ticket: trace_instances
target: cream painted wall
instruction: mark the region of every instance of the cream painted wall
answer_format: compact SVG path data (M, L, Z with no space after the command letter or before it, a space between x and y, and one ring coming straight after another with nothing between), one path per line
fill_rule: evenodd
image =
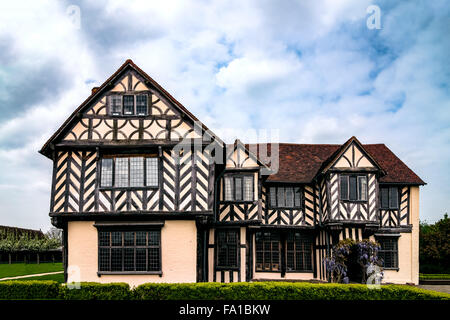
M162 276L156 275L102 275L100 278L97 274L98 268L98 246L97 229L93 226L95 221L73 221L68 223L68 254L69 282L76 281L86 281L106 283L111 282L126 282L133 286L149 282L196 282L196 252L197 242L195 222L190 220L167 220L161 231L162 271ZM79 277L77 277L77 271L79 271ZM76 271L73 273L69 272L72 270Z
M385 276L382 282L399 283L407 283L418 284L419 280L419 186L415 186L410 188L410 221L412 225L412 233L401 233L398 244L399 254L399 271L389 270L385 270Z

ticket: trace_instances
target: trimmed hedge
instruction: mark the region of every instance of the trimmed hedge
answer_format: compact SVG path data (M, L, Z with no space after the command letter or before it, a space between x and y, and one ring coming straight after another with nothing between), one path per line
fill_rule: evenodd
M33 280L31 281L0 281L0 299L3 300L8 299L12 300L35 299L60 299L60 284L55 281L45 281Z
M435 292L414 287L398 285L382 285L380 289L369 289L366 285L358 284L322 284L300 283L276 282L262 282L258 283L231 283L227 284L217 283L190 283L178 284L150 283L141 285L134 289L135 299L150 300L450 300L450 294Z
M61 286L61 292L60 297L65 300L128 300L132 298L133 294L128 284L126 283L110 283L104 284L92 282L82 282L79 289L75 288L71 289L65 284Z
M71 289L65 285L61 285L54 281L5 281L0 283L0 299L54 299L77 300L129 300L133 299L142 300L450 300L450 294L435 292L405 285L382 285L380 289L369 289L366 285L356 284L323 284L276 282L234 283L188 283L180 284L150 283L141 285L131 290L127 283L113 283L105 284L84 282L79 289Z

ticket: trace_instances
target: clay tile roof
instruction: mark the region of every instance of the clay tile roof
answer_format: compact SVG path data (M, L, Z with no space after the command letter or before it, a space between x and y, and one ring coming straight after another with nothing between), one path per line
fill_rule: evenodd
M301 144L279 143L279 169L277 173L271 175L267 178L267 182L310 183L319 172L324 163L331 158L342 145L332 144ZM380 182L385 183L401 183L422 185L426 183L420 178L410 169L389 149L383 144L367 144L363 146L372 157L382 168L386 172L385 176L381 177ZM250 149L256 148L261 161L267 160L259 154L259 145L251 144L246 146ZM267 148L267 154L270 155L270 143Z

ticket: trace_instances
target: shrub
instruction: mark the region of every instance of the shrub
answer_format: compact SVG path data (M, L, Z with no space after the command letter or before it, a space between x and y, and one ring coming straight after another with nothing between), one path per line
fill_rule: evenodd
M60 285L55 281L43 281L33 280L31 281L4 281L0 282L0 299L20 300L25 299L60 299Z
M450 300L450 294L429 291L415 287L402 285L382 285L380 289L370 289L366 285L356 284L323 284L276 282L235 283L185 283L181 284L151 283L141 285L131 290L127 283L115 283L105 284L85 282L81 284L80 289L70 289L65 285L60 285L54 281L5 281L0 283L0 299L55 299L78 300L128 300L132 299L143 300Z
M110 283L104 284L92 282L83 282L80 284L80 288L71 288L64 284L61 288L61 298L67 300L127 300L132 298L132 293L128 284L126 283Z
M260 283L233 283L229 284L211 283L161 284L148 283L138 286L134 291L136 299L151 300L433 300L450 299L450 294L434 292L413 287L397 285L384 285L379 289L370 289L366 285L354 284L347 285L337 284L324 284L269 282L262 282Z

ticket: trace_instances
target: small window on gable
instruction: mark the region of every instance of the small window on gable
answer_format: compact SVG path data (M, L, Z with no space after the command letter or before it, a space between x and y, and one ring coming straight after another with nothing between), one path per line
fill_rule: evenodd
M121 115L122 113L122 97L119 95L113 95L111 96L110 97L110 106L111 114L114 115Z
M139 115L147 115L147 111L148 107L147 102L147 95L137 95L136 98L136 114Z
M134 96L130 95L125 95L123 98L123 111L124 115L133 115L134 113Z

